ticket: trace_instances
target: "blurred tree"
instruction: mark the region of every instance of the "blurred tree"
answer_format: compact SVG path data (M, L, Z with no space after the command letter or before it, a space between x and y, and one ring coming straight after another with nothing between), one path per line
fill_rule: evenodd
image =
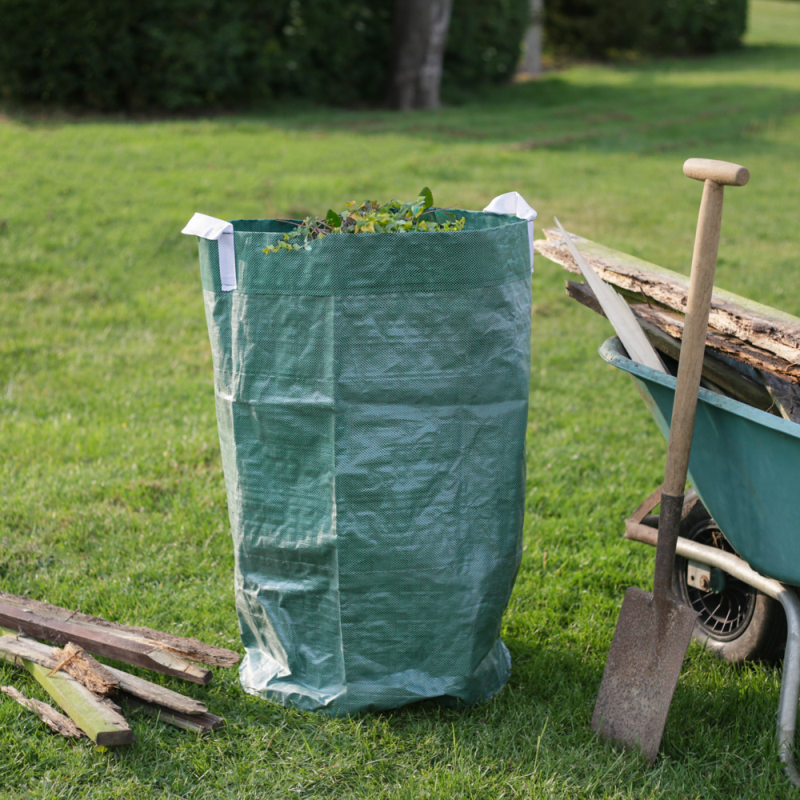
M530 18L524 41L524 58L520 66L520 72L529 75L538 75L541 71L542 39L544 12L544 0L530 0Z
M443 61L452 8L453 0L394 0L392 20L392 39L388 96L388 106L399 110L435 108L441 104L439 96Z

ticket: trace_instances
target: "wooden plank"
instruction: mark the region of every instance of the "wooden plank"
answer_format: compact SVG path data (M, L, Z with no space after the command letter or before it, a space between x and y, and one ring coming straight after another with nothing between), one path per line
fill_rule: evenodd
M226 720L208 712L194 715L189 715L152 703L147 702L131 696L127 701L149 715L157 718L166 723L182 729L199 733L207 733L224 726Z
M25 668L86 735L99 746L117 746L135 741L135 736L124 718L108 700L99 698L88 689L72 677L62 672L50 676L51 666L44 666L28 658L12 654L7 649L0 651L0 658ZM42 657L53 659L48 647L39 643L25 642L28 647L38 645L43 648ZM0 633L12 635L3 637L5 646L9 644L6 639L14 638L13 632L0 628Z
M74 722L49 705L34 698L29 698L21 692L11 686L0 686L0 691L8 695L23 707L37 715L52 731L69 738L79 738L84 735Z
M106 620L100 617L89 615L20 596L0 592L0 604L12 606L35 615L42 620L49 620L81 626L93 630L110 631L120 638L139 642L151 648L157 647L173 654L187 661L202 663L212 666L232 667L239 663L240 655L227 649L210 645L191 637L182 637L145 627L128 626Z
M207 710L205 704L176 692L119 669L111 667L106 667L118 681L121 690L143 700L183 714L194 715L204 714Z
M706 380L710 381L731 397L759 409L780 415L773 397L757 374L751 377L736 367L707 350L704 357L703 368L703 375ZM645 332L656 349L676 362L680 359L681 340L670 335L642 312L643 307L638 304L630 307ZM566 281L566 289L569 296L596 312L602 314L602 310L588 284ZM792 385L774 377L777 390L788 391ZM800 396L796 407L800 410Z
M738 360L759 370L773 373L790 382L794 383L800 380L800 364L790 364L768 352L760 349L735 337L720 333L709 329L707 333L706 347L724 356ZM635 314L654 323L675 338L682 339L683 334L684 316L668 309L640 305L633 308Z
M737 338L792 365L800 365L800 319L791 315L715 287L713 294L709 325L721 334ZM629 291L641 293L651 300L680 312L685 311L688 294L688 277L572 234L586 260L606 282ZM546 240L537 240L534 244L536 251L572 272L581 272L560 234L556 229L545 229ZM792 377L793 382L800 382L800 377Z
M41 617L33 605L29 607L10 604L4 594L0 599L0 625L36 638L63 645L72 642L79 645L88 652L167 674L200 684L208 684L213 676L210 670L192 664L156 643L147 641L119 630L56 618L52 616Z
M207 709L204 703L114 667L97 664L107 673L115 689L120 689L143 700L160 705L175 711L191 715L205 713ZM62 651L23 636L19 637L11 634L0 636L0 651L19 658L27 659L47 668L49 675L61 662ZM79 669L71 676L91 689L93 688L82 679L85 675L84 671Z

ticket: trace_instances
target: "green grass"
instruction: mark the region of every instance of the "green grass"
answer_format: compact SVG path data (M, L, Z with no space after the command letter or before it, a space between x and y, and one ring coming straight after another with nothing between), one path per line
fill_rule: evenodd
M321 212L348 199L407 197L427 183L440 203L477 209L503 190L520 190L547 226L555 213L573 231L671 268L688 272L701 186L680 172L685 157L702 156L736 161L751 168L751 184L727 192L717 283L726 288L800 315L800 3L754 0L747 48L727 56L617 66L578 65L527 84L497 89L436 113L351 112L282 105L257 114L191 120L139 121L9 116L0 127L0 588L135 624L146 624L239 648L232 589L233 566L215 421L212 375L194 242L178 232L195 210L229 219ZM0 702L0 797L503 798L526 797L755 798L795 796L776 766L774 740L780 670L763 666L731 667L692 645L685 663L656 767L600 744L587 727L625 586L650 584L653 551L622 540L622 521L661 480L666 447L627 377L601 363L596 348L611 333L607 323L565 297L561 269L538 258L534 286L533 349L524 561L503 627L515 666L510 685L492 702L460 713L426 703L375 716L335 720L281 709L243 694L235 671L218 669L211 688L164 683L204 699L229 721L225 731L201 740L132 714L139 742L114 754L58 739L6 698ZM25 673L0 665L0 679L45 699Z

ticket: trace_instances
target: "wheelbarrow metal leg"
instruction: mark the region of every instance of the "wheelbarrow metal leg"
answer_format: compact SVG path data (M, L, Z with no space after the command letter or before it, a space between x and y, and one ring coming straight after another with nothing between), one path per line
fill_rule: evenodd
M784 771L794 786L800 787L800 773L795 763L793 755L800 690L800 599L792 588L756 572L744 560L733 554L679 537L676 548L677 555L720 569L780 602L785 612L787 624L787 637L778 710L777 739L779 759L784 765ZM641 519L658 503L655 492L626 523L625 538L656 546L657 530L641 522L636 516L641 512Z
M800 698L800 600L792 589L781 585L782 592L776 597L782 605L786 614L787 626L787 639L782 677L778 717L778 740L779 760L785 764L784 770L794 786L800 787L800 775L793 759L794 744L798 706Z

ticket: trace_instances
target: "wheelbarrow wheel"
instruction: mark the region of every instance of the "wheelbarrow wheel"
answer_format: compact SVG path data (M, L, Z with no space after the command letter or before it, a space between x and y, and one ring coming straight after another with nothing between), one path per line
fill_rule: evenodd
M718 569L711 569L711 587L708 591L697 586L696 572L691 574L692 566L686 558L676 557L674 573L674 589L679 598L697 611L699 615L692 637L703 643L718 656L731 663L753 660L775 661L782 656L786 638L786 623L784 613L780 603L745 583ZM698 498L687 496L687 506L680 533L681 537L730 552L735 552Z

